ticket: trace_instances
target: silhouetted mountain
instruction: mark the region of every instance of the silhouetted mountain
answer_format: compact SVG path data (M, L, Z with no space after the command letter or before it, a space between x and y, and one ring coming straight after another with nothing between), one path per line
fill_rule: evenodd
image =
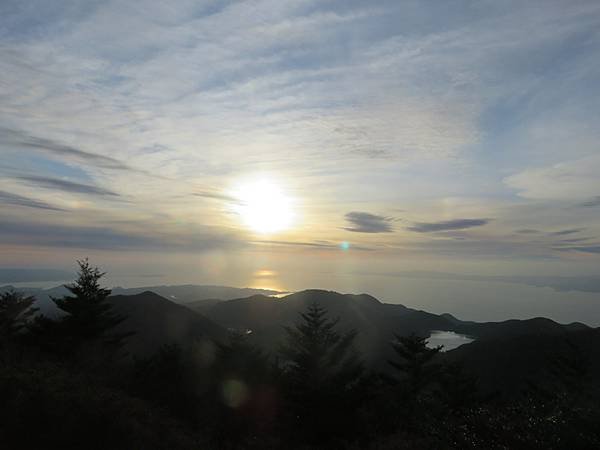
M357 345L367 361L373 362L382 361L389 355L389 343L395 333L403 335L414 333L426 337L434 330L451 331L467 335L479 340L512 337L531 334L538 335L560 335L573 330L588 329L582 324L561 325L549 319L539 318L527 320L510 320L502 322L481 323L462 321L449 314L438 315L396 304L386 304L367 294L353 295L321 290L306 290L280 298L267 297L261 295L221 302L188 304L188 306L203 313L224 327L251 332L251 341L271 351L275 350L283 335L283 326L288 326L296 322L307 306L315 302L326 308L332 317L339 317L341 328L358 330Z
M258 294L265 295L272 295L279 294L279 292L265 289L239 288L223 286L205 285L164 285L160 286L151 286L131 288L116 287L112 289L112 295L134 295L149 291L153 292L161 296L177 303L187 303L209 299L228 300L245 297ZM36 304L35 306L39 308L41 313L52 316L60 313L50 299L50 297L61 297L68 294L68 290L62 285L46 289L33 287L23 287L15 288L11 285L4 285L0 287L0 293L14 289L29 295L33 295L36 299Z
M150 291L146 291L136 295L118 295L109 297L109 301L114 305L116 312L128 318L118 326L117 331L135 331L134 335L127 339L127 350L136 356L154 354L163 344L176 344L185 345L204 338L220 341L226 338L227 332L224 328L200 314L166 299Z
M198 300L185 303L185 306L193 310L202 314L206 314L212 307L218 303L224 301L220 299L204 299L202 300Z
M367 294L347 295L329 291L307 290L279 298L259 295L231 300L207 299L178 304L151 291L107 297L106 302L126 320L110 328L110 335L131 331L136 333L126 339L125 349L138 358L113 360L101 340L91 341L84 354L68 351L79 328L66 328L67 320L32 329L32 335L6 340L0 359L10 362L0 378L0 389L10 395L2 417L9 418L9 436L19 442L31 419L42 418L52 442L62 443L66 439L51 430L66 424L79 432L66 436L76 443L90 435L99 442L126 442L129 447L143 441L147 448L163 434L176 440L180 432L157 431L167 428L188 430L183 448L210 448L202 443L214 443L214 448L358 448L367 441L380 448L469 448L474 441L487 448L552 448L552 442L575 443L572 448L598 448L597 428L600 369L600 331L578 323L562 325L545 318L483 323L463 321L447 313L438 315L393 304L386 304ZM476 340L442 354L437 348L426 348L425 339L435 330L467 334ZM177 442L166 441L155 448L176 448ZM72 297L69 306L88 297ZM160 420L147 420L144 410ZM228 327L243 332L230 336ZM337 445L347 439L351 447ZM64 384L57 389L56 380Z
M523 335L549 335L556 334L561 335L568 331L574 331L588 329L586 325L579 323L574 323L565 325L546 318L538 317L536 318L521 320L513 319L500 322L485 322L481 323L473 322L457 322L453 331L474 336L479 339L502 338L513 337Z
M187 303L202 300L211 299L228 300L256 295L274 295L281 292L265 289L243 288L209 285L171 285L149 286L133 288L128 288L116 287L112 289L113 295L133 295L148 291L153 292L177 303Z
M461 322L461 321L449 313L444 313L440 315L440 316L452 322L457 323Z
M515 335L478 340L449 352L444 356L452 361L460 361L473 374L478 378L480 386L484 392L499 391L518 393L526 388L531 384L535 386L548 379L553 369L553 359L557 357L573 357L571 344L586 357L584 363L588 372L586 377L592 380L600 380L600 329L581 329L574 331L563 331L562 333L546 332L549 328L544 326L534 333ZM534 323L539 325L537 318Z

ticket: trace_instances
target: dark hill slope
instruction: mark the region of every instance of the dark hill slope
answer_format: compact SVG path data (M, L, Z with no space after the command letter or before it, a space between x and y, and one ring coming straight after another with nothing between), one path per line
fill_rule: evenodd
M205 338L213 340L221 340L227 337L226 330L209 319L185 307L170 301L152 292L147 291L136 295L118 295L109 297L109 301L114 305L115 311L127 317L125 321L119 325L119 331L135 331L136 334L128 338L127 350L138 356L152 354L164 344L176 343L181 345L185 345L198 339Z
M533 319L519 320L513 319L500 322L484 322L480 323L472 322L456 322L455 327L453 331L474 336L480 339L490 339L514 337L526 334L541 335L563 334L567 331L574 331L588 329L590 328L579 323L564 325L558 323L550 319L538 317Z
M256 344L274 352L285 337L284 327L295 323L310 304L316 303L325 308L331 317L340 319L339 326L342 330L354 329L358 331L357 346L367 361L371 362L385 359L389 350L389 343L395 333L408 334L412 332L427 334L433 329L451 329L452 324L445 318L420 311L413 310L400 305L391 305L383 304L373 297L365 294L353 295L321 290L307 290L281 298L258 296L217 303L206 311L207 316L224 327L242 330L252 330L251 338Z
M539 386L541 381L552 379L551 372L556 369L556 362L560 357L564 361L580 360L587 373L582 382L595 380L596 386L600 376L600 329L589 329L551 333L524 334L502 338L478 340L446 353L445 357L452 361L461 361L468 371L476 375L483 391L488 392L496 390L517 394L531 384Z
M285 336L284 327L291 325L299 320L299 314L306 310L307 306L315 302L328 310L331 317L340 318L339 328L344 329L354 329L358 331L357 345L367 361L379 362L390 356L389 351L389 343L395 333L403 335L414 333L426 336L433 330L453 331L472 336L480 340L492 339L530 334L539 335L564 334L567 329L581 329L585 325L577 324L565 326L548 319L538 318L527 320L512 320L501 322L479 323L462 321L448 314L438 315L405 307L404 305L382 303L373 297L365 294L353 295L321 290L306 290L281 298L268 297L260 295L211 304L202 304L199 308L210 318L224 327L252 331L251 340L269 350L274 351Z

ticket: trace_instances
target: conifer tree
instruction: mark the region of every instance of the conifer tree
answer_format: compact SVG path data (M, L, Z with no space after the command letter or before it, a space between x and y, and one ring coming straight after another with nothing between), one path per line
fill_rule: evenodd
M213 436L217 448L245 448L244 442L255 438L255 436L273 428L277 414L277 392L273 385L276 371L268 355L259 348L248 342L248 336L237 332L230 332L229 339L225 342L215 342L214 361L210 369L209 408L206 412L211 416L207 420L212 420Z
M22 333L28 322L39 309L32 306L35 301L34 296L26 296L22 293L11 290L0 294L0 340L3 341L12 339Z
M94 341L106 344L115 349L120 347L124 343L124 339L133 333L111 333L110 331L123 321L126 317L116 314L113 310L113 305L106 300L112 291L101 287L99 281L105 274L96 267L92 267L87 259L77 261L79 268L78 277L74 283L65 286L71 294L60 298L51 298L58 308L68 314L59 321L60 334L67 337L74 349L83 344Z
M340 319L328 319L326 310L314 302L306 312L301 314L301 321L293 327L286 327L287 340L280 350L283 366L283 378L289 406L295 417L299 431L304 439L319 441L326 440L342 431L347 434L352 432L352 415L357 404L359 382L363 373L363 366L353 345L357 334L354 330L341 333L334 330Z
M442 371L441 366L433 361L441 350L441 346L429 348L427 339L413 333L408 336L395 335L396 340L392 343L392 347L398 357L396 360L388 360L389 364L395 369L398 375L389 378L395 389L400 408L400 416L406 424L413 428L417 426L421 428L426 427L428 422L423 419L434 411L438 399L435 390L440 379Z
M477 378L467 371L462 362L451 362L441 366L439 381L441 393L440 394L444 404L452 414L456 415L459 411L467 409L473 405L477 401L478 389Z
M400 382L405 384L411 392L417 395L437 380L440 373L440 366L431 362L441 350L442 346L430 348L427 346L428 340L413 333L408 336L395 335L396 340L391 343L392 347L399 358L398 360L390 360L387 362L399 372L399 377L394 378L395 382Z

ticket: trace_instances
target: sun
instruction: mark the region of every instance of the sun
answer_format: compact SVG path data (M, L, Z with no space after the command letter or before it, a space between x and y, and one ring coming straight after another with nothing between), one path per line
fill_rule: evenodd
M262 234L269 234L283 231L289 228L292 224L294 217L291 199L285 194L278 185L271 181L267 180L259 180L242 185L236 194L238 202L235 209L247 227L256 232Z

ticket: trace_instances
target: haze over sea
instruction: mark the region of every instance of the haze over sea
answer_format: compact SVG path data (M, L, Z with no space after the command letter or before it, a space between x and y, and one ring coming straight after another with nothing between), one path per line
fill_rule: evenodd
M397 277L374 275L364 275L360 276L339 274L334 276L326 275L315 277L314 282L310 287L337 291L347 293L367 293L386 303L399 303L409 307L419 309L438 314L447 312L463 320L484 321L498 321L519 318L523 319L540 316L542 311L544 316L562 323L581 322L593 326L600 326L600 317L598 313L598 305L600 294L596 292L559 291L550 287L538 287L520 283L440 279L420 277ZM151 274L144 276L122 276L108 273L105 282L110 286L132 287L177 284L226 284L224 280L203 279L199 281L192 281L188 278L169 277L156 274ZM309 288L285 277L271 277L267 279L257 277L239 280L238 287L259 287L292 292ZM31 287L50 288L71 280L58 281L7 283L18 287Z

